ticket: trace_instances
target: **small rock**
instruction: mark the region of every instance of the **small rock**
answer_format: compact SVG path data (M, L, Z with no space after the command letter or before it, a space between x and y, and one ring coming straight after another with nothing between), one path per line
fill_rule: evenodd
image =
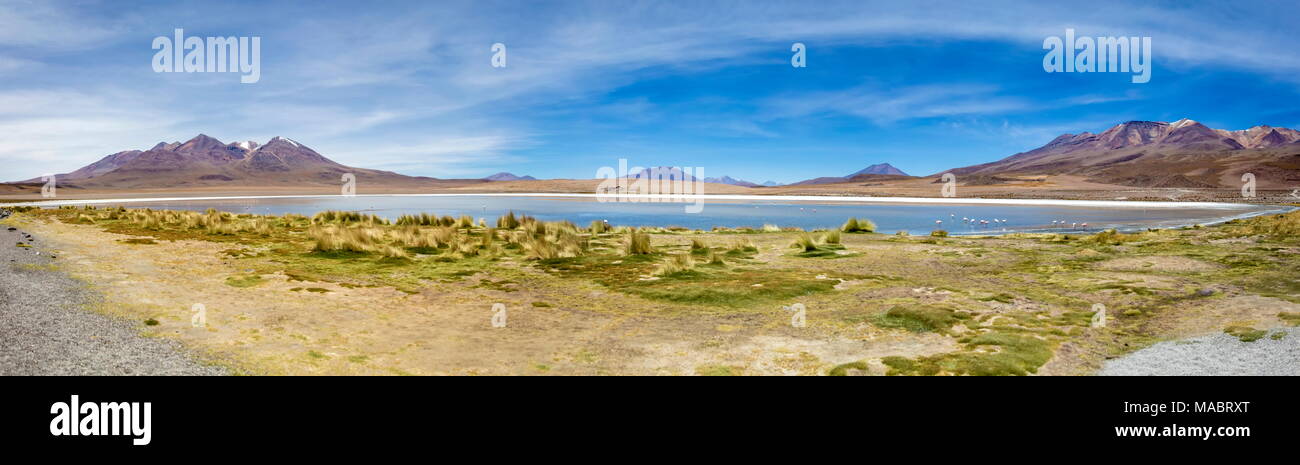
M1197 291L1197 295L1200 296L1210 296L1214 294L1216 290L1210 289L1202 289Z

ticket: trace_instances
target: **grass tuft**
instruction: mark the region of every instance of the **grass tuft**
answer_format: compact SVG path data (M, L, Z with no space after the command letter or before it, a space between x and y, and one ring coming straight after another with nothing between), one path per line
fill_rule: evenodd
M851 217L844 223L840 229L840 231L847 233L874 233L876 230L876 224L868 219L860 219Z

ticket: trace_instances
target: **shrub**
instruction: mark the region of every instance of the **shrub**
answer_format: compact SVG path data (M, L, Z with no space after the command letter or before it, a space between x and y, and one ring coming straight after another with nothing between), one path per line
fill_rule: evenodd
M686 254L669 256L656 270L653 274L656 276L667 276L692 270L694 266L694 261L690 255Z
M519 242L523 248L526 259L546 260L560 258L578 257L584 253L586 244L571 227L573 225L554 224L549 226L542 225L542 229L549 229L550 231L543 234L523 234Z
M591 222L589 229L592 234L600 234L608 232L611 230L611 226L606 222L598 220L595 220Z
M375 248L377 253L386 258L390 258L405 259L410 257L404 249L390 245L380 245Z
M624 250L626 255L647 255L655 252L651 244L649 234L632 229L625 238L624 243Z
M755 244L747 238L741 238L743 239L738 239L734 242L729 250L739 252L757 252L758 250Z
M935 230L933 230L930 234L930 236L935 237L948 237L949 233L945 230L939 229Z
M876 231L876 227L875 223L868 219L860 219L851 217L841 226L841 231L847 233L873 233Z
M357 212L347 212L327 210L319 213L313 216L312 221L315 224L323 224L338 223L342 224L359 223L372 226L389 224L388 221L375 215L362 214ZM212 209L207 210L207 217L224 217L230 215L227 213L222 213Z
M501 217L497 219L497 228L511 230L519 226L519 218L515 218L515 212L508 212Z
M822 238L822 242L826 244L841 244L841 234L839 230L831 230L824 234Z
M1102 245L1118 245L1127 242L1138 240L1139 237L1136 235L1119 233L1116 229L1109 229L1081 239L1081 242Z
M812 252L818 250L817 245L811 235L804 233L795 239L791 244L791 248L801 249L804 252Z
M375 252L380 232L371 228L355 227L341 227L332 225L323 227L312 227L307 233L315 242L314 250L325 252L339 251L360 252Z

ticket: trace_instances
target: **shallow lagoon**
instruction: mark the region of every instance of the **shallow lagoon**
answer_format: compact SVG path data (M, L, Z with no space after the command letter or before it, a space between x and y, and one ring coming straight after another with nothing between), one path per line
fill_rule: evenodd
M309 216L324 210L360 211L395 220L399 215L425 213L493 219L510 211L549 221L566 220L582 225L602 219L613 225L679 227L707 230L717 227L760 227L765 224L808 229L839 227L849 216L874 220L880 232L889 233L904 230L912 234L927 234L938 226L955 234L1052 231L1079 232L1115 228L1123 230L1175 227L1219 222L1234 218L1289 211L1291 207L1237 204L1160 204L1132 202L1090 203L1083 205L1018 205L1013 199L1000 204L976 203L896 203L891 198L853 201L764 200L709 200L699 213L686 213L688 203L650 202L600 202L591 197L490 195L380 195L372 196L319 196L141 201L122 202L104 201L93 202L102 206L122 205L131 208L202 210L210 208L237 213L281 215L291 213ZM990 221L987 227L963 221L963 217ZM1066 226L1052 226L1052 221L1064 222Z

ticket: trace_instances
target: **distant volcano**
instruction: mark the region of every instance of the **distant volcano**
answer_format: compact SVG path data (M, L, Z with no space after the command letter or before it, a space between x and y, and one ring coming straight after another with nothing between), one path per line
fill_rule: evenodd
M248 141L226 144L203 133L185 142L161 142L146 151L132 150L115 153L73 172L57 175L59 182L70 182L82 187L147 188L219 185L340 185L343 174L350 173L359 180L392 182L429 180L433 178L412 177L390 172L351 167L336 163L297 141L278 136L264 144Z
M845 176L822 177L810 179L793 183L792 185L826 184L863 181L873 177L886 176L890 177L899 176L909 176L909 175L887 163L880 163L871 165L863 169Z
M848 179L858 175L870 174L877 175L893 175L908 176L906 173L894 167L888 163L883 163L879 164L873 164L864 169L846 176Z
M526 176L518 176L508 172L500 172L481 179L488 181L508 181L531 180L537 180L534 177L525 175Z

